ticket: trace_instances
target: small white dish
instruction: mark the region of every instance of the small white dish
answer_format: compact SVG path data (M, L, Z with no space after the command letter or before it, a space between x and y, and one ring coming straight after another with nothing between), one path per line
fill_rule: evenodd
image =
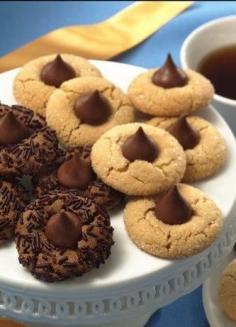
M183 43L181 48L180 57L183 68L188 68L196 70L199 64L204 57L215 50L227 46L232 45L236 45L236 35L235 31L236 21L236 15L233 15L214 20L202 25L189 34ZM234 100L215 94L213 104L226 120L235 134L236 134L236 100Z
M216 269L214 271L208 279L204 282L203 287L203 294L202 292L203 300L203 304L206 315L209 323L211 327L236 327L236 322L235 322L226 316L220 306L218 299L218 287L220 278L223 271L227 264L236 257L236 254L232 252L228 257L224 259L220 266Z

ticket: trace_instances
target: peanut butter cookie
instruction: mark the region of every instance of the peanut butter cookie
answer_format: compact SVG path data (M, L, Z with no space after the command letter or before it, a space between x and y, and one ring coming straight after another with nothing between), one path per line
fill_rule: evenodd
M222 222L221 213L214 202L210 199L200 190L191 186L183 184L181 184L156 198L140 198L131 200L126 206L124 213L124 220L127 231L133 242L143 251L162 258L173 259L190 256L202 251L210 245L216 238L222 226Z
M194 182L214 175L224 164L226 157L226 146L224 141L218 130L210 123L204 119L194 116L190 117L172 118L160 118L156 117L148 121L147 123L157 127L163 128L167 130L176 137L179 142L184 148L187 160L187 165L183 181L188 182Z
M116 87L108 80L98 77L84 77L71 80L62 84L60 88L54 91L48 103L46 111L46 119L49 126L54 129L61 143L68 147L73 147L87 145L91 145L106 131L114 126L134 121L134 110L127 96L120 89Z
M105 183L121 192L130 195L146 195L157 194L165 190L174 185L181 180L184 174L186 165L186 158L183 150L175 138L165 131L146 124L133 123L115 127L108 131L94 144L91 154L92 166L98 177Z
M134 106L140 111L154 116L167 117L173 117L192 113L207 106L213 97L214 89L210 81L200 74L189 69L184 71L176 67L169 55L163 67L156 69L152 69L136 77L129 86L128 94Z
M97 68L85 59L78 56L68 54L54 55L40 57L25 64L17 75L13 85L13 90L16 100L23 105L30 108L40 115L45 116L45 109L49 98L53 91L61 85L65 81L76 77L91 76L101 76L101 74Z

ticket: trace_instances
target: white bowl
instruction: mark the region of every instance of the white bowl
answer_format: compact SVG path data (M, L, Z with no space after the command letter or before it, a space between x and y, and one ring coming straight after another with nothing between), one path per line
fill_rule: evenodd
M181 62L183 68L189 68L195 70L197 70L198 65L203 58L208 54L219 48L225 47L231 45L236 44L236 15L232 16L229 16L214 20L202 25L189 34L183 43L180 54ZM215 94L213 104L226 120L236 135L236 100L234 100Z

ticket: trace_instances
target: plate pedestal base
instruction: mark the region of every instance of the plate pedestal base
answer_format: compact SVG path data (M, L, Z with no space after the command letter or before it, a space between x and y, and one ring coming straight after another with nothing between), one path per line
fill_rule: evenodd
M108 323L104 324L104 323L99 324L99 321L97 325L91 324L93 325L82 324L70 325L70 327L144 327L148 321L152 314L153 313L145 314L147 313L140 315L140 312L138 316L138 313L137 316L129 319L124 319L123 320L121 316L119 321L115 321ZM27 323L26 326L29 327L68 327L68 325L58 325L58 323L52 324L43 324L41 323L37 324Z

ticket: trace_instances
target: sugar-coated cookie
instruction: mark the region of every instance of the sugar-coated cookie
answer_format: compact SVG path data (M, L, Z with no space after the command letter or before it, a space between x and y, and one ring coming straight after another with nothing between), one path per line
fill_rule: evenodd
M124 213L124 222L128 233L133 242L142 250L158 257L170 259L175 259L193 255L202 251L210 245L217 237L222 226L222 220L221 213L214 202L210 199L200 190L191 186L183 184L178 184L178 186L171 189L167 192L155 198L140 198L131 200L127 204Z
M194 182L214 175L224 164L226 157L226 146L223 138L215 127L210 123L204 119L196 116L189 116L191 117L171 118L160 118L156 117L148 121L147 123L157 127L166 129L173 135L174 135L185 150L187 160L187 164L185 174L182 181L189 182Z
M25 64L15 78L13 86L13 90L16 100L21 104L30 108L40 115L45 116L45 109L49 98L53 91L61 85L65 81L76 77L91 76L101 76L101 74L97 68L85 59L75 55L65 54L57 55L52 55L40 57Z
M200 74L189 69L184 71L176 67L169 55L164 65L158 69L151 69L137 76L131 83L128 90L128 94L134 106L139 110L149 115L164 117L173 117L192 113L207 106L213 97L214 89L210 81Z
M60 281L75 276L80 276L87 272L93 268L97 268L106 261L110 254L110 250L113 243L113 229L110 225L110 220L109 216L105 210L89 198L75 195L68 193L57 193L45 195L37 199L27 207L18 222L16 230L16 242L19 255L19 262L31 272L37 278L49 282Z
M91 157L93 169L103 182L123 193L130 195L146 195L157 194L169 188L181 180L184 174L186 166L186 159L184 151L174 137L164 130L145 124L133 123L115 127L108 131L96 142L92 148Z
M66 82L62 84L61 88L56 90L52 95L47 105L46 116L47 122L50 127L55 130L60 141L67 147L73 147L87 145L91 145L107 130L117 125L134 121L134 110L127 96L117 87L107 80L99 77L83 77Z

